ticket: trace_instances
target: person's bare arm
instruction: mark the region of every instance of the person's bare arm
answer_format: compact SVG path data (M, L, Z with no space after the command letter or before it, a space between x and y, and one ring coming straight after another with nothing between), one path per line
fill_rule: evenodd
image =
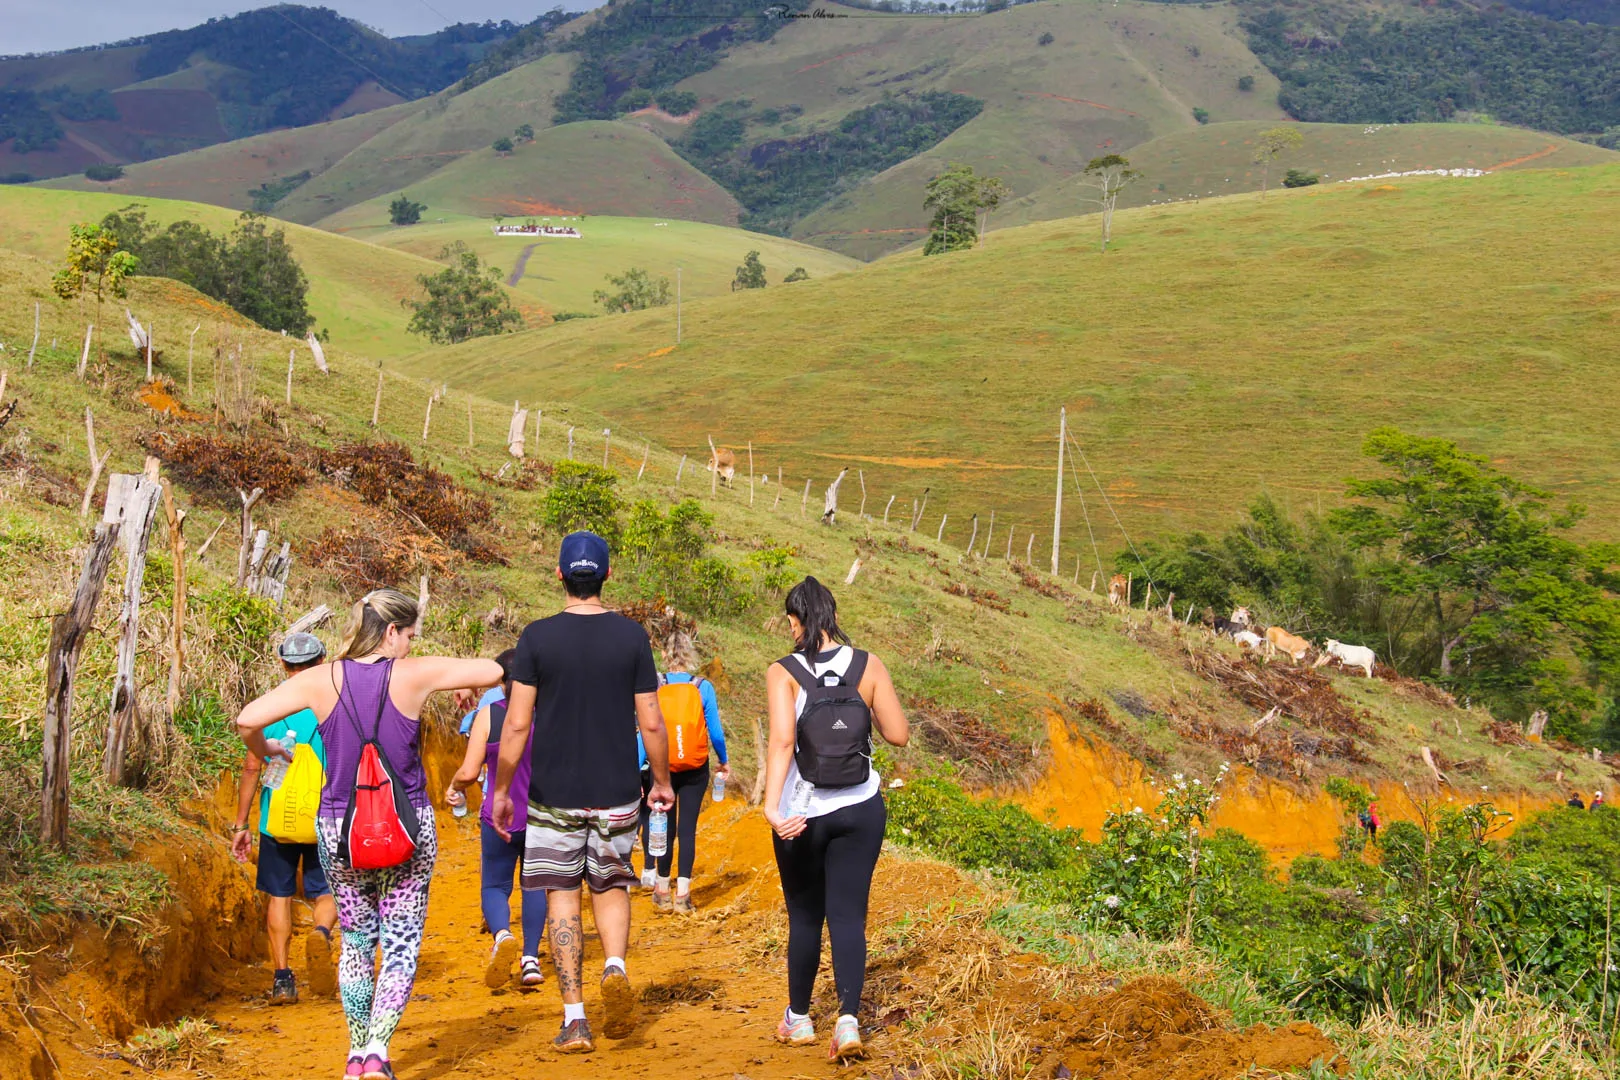
M795 706L799 683L780 663L773 663L767 670L767 692L769 727L766 757L766 779L763 808L766 816L776 833L784 839L790 839L802 832L806 823L802 817L783 817L778 811L789 765L792 760L796 744L796 725Z
M909 742L909 722L904 713L889 672L881 659L869 653L867 669L863 679L863 691L870 690L869 702L873 715L874 725L884 740L893 746L902 747Z
M263 729L306 708L315 709L320 702L317 692L319 679L330 679L330 665L323 664L298 673L246 705L237 717L236 727L250 754L264 761L274 753L289 761L292 756L284 751L272 751L263 735Z
M515 771L527 747L537 693L536 687L522 682L513 682L502 732L495 782L491 792L491 815L495 828L509 840L514 824L514 802L510 788ZM519 793L526 802L528 793Z
M491 659L464 659L452 657L426 656L400 659L395 665L396 684L391 686L390 694L397 706L408 715L418 715L428 696L435 692L498 684L504 676L500 665Z
M239 861L245 861L251 849L252 838L247 826L250 819L252 801L257 794L262 766L261 759L250 753L246 753L239 782L237 813L234 822L235 827L231 840L231 853Z
M485 760L490 723L489 706L478 711L469 734L468 742L463 761L451 780L446 792L447 801L453 806L461 805L464 800L463 790L477 781Z
M658 703L657 692L635 694L637 721L641 734L653 781L647 797L648 805L656 809L668 810L674 803L668 760L668 735Z

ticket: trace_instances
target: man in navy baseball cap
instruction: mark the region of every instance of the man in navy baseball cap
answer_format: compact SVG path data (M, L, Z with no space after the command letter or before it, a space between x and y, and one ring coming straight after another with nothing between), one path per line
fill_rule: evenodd
M567 581L583 583L595 581L598 585L609 576L609 546L601 536L589 531L576 531L563 538L559 551L559 577Z

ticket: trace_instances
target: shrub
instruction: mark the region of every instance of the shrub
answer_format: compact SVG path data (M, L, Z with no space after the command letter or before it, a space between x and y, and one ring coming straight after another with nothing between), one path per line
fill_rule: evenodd
M515 130L514 133L515 138L524 141L533 141L535 137L535 131L532 125L528 123L520 124Z
M1299 169L1288 169L1282 182L1284 187L1291 188L1296 188L1315 185L1319 183L1319 176Z
M791 283L805 280L809 280L810 276L804 267L797 267L783 279L783 283Z
M122 178L124 174L123 166L116 164L106 164L98 163L88 166L84 171L84 175L87 179L98 182L109 182Z
M1051 44L1055 41L1055 37L1051 32L1047 31L1039 35L1037 41L1039 46L1046 46Z
M1255 77L1252 75L1242 75L1237 81L1237 88L1242 92L1252 92L1255 85Z
M1620 886L1620 812L1612 809L1584 812L1566 807L1545 812L1518 828L1507 844L1517 864L1539 870L1553 876L1574 880L1584 877L1613 886Z
M939 855L969 869L987 867L1003 869L1029 882L1036 876L1065 870L1071 874L1080 864L1075 845L1078 835L1068 830L1056 830L1039 821L1018 805L997 800L974 800L956 785L938 777L917 778L886 795L889 818L889 835Z
M1205 109L1200 107L1196 107L1192 109L1192 114L1196 122L1200 124L1207 124L1210 119L1210 113Z
M561 534L582 530L594 531L613 545L617 545L621 535L619 516L623 502L616 489L618 477L615 473L596 465L566 459L555 465L552 485L542 502L541 517L543 524Z
M632 112L646 108L652 104L654 99L650 90L638 87L631 89L621 96L617 103L620 112Z
M420 220L423 212L427 209L426 205L412 201L408 196L402 194L394 199L389 205L390 222L396 226L405 226L417 224Z
M509 137L502 136L496 139L492 144L492 149L499 154L508 154L512 152L514 148L513 140Z
M797 553L795 548L773 544L751 553L744 559L744 565L753 575L755 589L763 595L774 598L779 597L801 576L792 559Z
M698 104L697 94L687 91L665 90L658 93L655 100L661 110L671 115L680 116L687 114L694 110Z
M696 500L686 499L662 513L654 500L641 500L632 506L618 546L622 558L634 564L636 589L645 600L661 597L685 610L708 616L732 613L741 609L747 602L746 583L736 569L723 560L706 553L712 532L713 518Z

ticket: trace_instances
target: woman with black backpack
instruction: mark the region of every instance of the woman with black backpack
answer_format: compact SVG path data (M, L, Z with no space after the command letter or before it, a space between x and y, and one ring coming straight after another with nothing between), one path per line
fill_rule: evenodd
M788 966L789 1004L775 1034L779 1041L799 1046L817 1039L809 1010L825 924L830 940L839 1008L828 1058L837 1061L864 1055L857 1017L866 967L866 923L870 886L887 825L880 778L871 763L873 727L891 745L904 746L910 730L887 669L878 657L853 648L838 625L832 592L811 576L788 592L785 608L797 649L766 670L770 729L764 802L789 918Z
M352 1080L393 1080L388 1045L411 996L427 909L428 888L438 846L420 753L420 712L431 693L497 683L503 674L495 660L408 656L419 615L416 601L395 589L378 589L355 604L336 661L305 669L243 708L236 725L250 752L269 758L263 728L306 707L322 719L318 729L327 754L325 779L316 819L319 856L337 903L342 942L338 982L352 1043L343 1076ZM379 971L375 958L380 942L382 957Z

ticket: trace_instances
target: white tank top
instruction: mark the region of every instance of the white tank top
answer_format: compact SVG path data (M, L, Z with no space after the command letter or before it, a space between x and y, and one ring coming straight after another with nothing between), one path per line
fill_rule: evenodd
M881 779L876 769L872 768L865 783L846 787L814 787L811 797L809 810L803 816L810 818L826 815L840 809L866 801L880 791ZM795 652L789 662L798 662L815 677L831 674L845 675L855 652L850 646L840 646L829 660L812 664L799 652ZM783 787L778 809L783 816L791 816L792 794L801 777L795 758L791 759ZM808 698L802 686L797 691L795 703L795 721L801 714Z

